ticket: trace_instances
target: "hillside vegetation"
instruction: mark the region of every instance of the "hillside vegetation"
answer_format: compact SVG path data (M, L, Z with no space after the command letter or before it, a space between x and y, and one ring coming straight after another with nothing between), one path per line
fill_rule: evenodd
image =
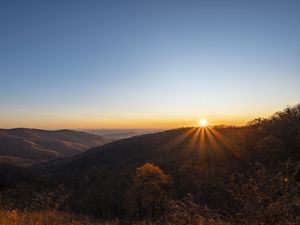
M43 211L27 212L23 212L15 210L4 210L0 212L0 225L38 225L42 224L49 225L117 225L117 222L108 222L110 223L101 222L95 218L84 215L78 215L67 213L60 212L56 211Z
M0 188L1 195L0 204L7 209L30 210L54 210L88 214L108 221L118 219L123 223L133 224L140 221L149 221L154 224L180 225L189 224L300 224L300 153L300 105L286 109L266 119L257 119L242 127L184 128L133 137L94 148L75 156L54 160L25 169L7 165L0 168L1 183Z

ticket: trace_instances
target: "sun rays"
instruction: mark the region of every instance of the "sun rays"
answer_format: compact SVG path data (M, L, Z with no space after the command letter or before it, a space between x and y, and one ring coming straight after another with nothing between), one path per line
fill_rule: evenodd
M222 160L228 157L237 158L239 157L240 150L238 146L222 133L222 131L216 128L208 126L198 126L200 127L183 128L186 129L182 131L178 131L177 136L172 136L167 143L159 148L162 152L161 157L179 157L184 160L191 160L197 163L203 164L207 165L210 169L213 174L215 168L214 168L216 164L222 162Z

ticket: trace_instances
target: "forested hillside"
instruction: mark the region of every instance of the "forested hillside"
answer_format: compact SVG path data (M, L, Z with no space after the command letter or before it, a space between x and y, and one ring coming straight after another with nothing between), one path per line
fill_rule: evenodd
M103 219L109 220L117 218L123 221L151 221L156 224L294 224L300 223L300 185L300 105L286 109L266 119L257 119L242 127L201 127L183 128L138 136L118 141L94 148L75 156L51 161L28 168L19 174L19 168L6 166L1 166L1 205L10 209L31 210L51 209L90 214Z

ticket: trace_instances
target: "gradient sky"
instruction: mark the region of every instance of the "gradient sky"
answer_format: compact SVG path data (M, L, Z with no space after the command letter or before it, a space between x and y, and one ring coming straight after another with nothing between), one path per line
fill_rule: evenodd
M174 127L195 125L200 117L207 118L211 124L243 124L250 120L260 116L267 116L286 107L300 102L300 1L283 0L279 1L223 1L191 1L187 0L177 1L150 0L124 1L70 1L56 0L50 1L36 0L9 1L1 0L0 8L0 127L75 128L119 128Z

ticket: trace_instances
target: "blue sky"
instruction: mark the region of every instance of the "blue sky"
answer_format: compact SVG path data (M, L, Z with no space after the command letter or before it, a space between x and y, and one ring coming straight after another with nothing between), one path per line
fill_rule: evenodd
M32 1L0 1L0 127L78 128L99 127L169 127L191 125L201 117L205 117L212 123L242 124L258 116L266 116L289 105L297 104L300 100L300 1Z

